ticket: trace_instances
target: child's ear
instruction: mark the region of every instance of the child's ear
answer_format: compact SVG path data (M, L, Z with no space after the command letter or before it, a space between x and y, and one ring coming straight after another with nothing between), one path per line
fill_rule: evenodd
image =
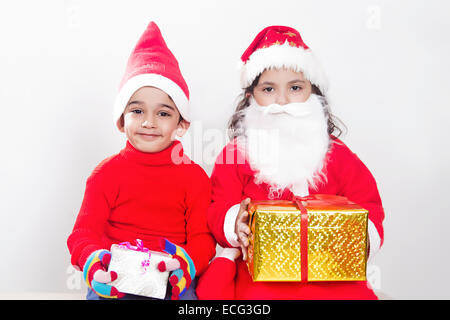
M181 119L177 126L176 133L176 134L178 137L182 137L186 132L189 128L190 126L190 122L186 121L187 120Z
M125 132L124 127L124 118L123 113L117 122L117 126L120 132L124 133Z

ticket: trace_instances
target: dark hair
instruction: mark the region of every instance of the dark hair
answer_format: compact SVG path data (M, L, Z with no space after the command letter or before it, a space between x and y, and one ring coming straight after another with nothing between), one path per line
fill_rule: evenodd
M228 134L231 140L232 139L242 134L239 124L242 119L244 115L244 111L250 104L250 96L253 95L254 88L256 87L259 81L261 74L257 76L249 87L245 88L243 93L238 96L239 101L236 107L235 111L230 120L228 124ZM326 117L327 117L328 134L330 135L333 140L339 137L347 131L345 124L338 118L331 113L330 107L326 98L319 88L316 85L312 84L312 93L313 93L321 97Z

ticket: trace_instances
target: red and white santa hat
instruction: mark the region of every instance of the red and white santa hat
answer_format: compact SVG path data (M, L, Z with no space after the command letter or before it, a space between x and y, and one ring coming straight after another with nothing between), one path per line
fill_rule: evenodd
M324 95L328 86L326 76L321 65L311 50L303 41L299 33L296 29L285 26L269 26L262 30L256 37L241 57L241 82L242 88L246 88L250 86L257 76L261 74L265 69L276 68L286 68L291 69L297 72L303 72L304 76L313 84L319 87L319 88Z
M120 130L121 125L119 120L131 96L139 89L146 86L153 86L167 93L172 99L176 105L181 115L186 121L190 121L189 106L189 89L181 73L177 60L167 46L156 23L151 21L136 45L129 58L123 78L120 84L119 91L114 106L113 116L117 126Z

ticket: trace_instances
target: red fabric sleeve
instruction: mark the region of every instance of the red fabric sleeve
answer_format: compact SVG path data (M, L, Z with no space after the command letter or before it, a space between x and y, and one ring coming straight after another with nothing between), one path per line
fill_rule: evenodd
M202 274L215 254L216 243L209 230L207 224L207 213L211 198L211 188L210 179L202 169L198 167L200 170L193 175L192 183L189 188L186 198L188 208L186 212L186 227L187 241L184 248L192 259L196 268L197 275Z
M340 176L345 178L340 180L340 187L339 194L345 196L350 200L360 205L369 211L369 218L375 226L380 237L380 248L383 243L384 237L383 222L385 214L375 179L363 162L358 158L359 157L344 145L338 145L334 148L338 148L338 152L336 152L336 159L331 159L339 163L338 168L341 168Z
M113 184L110 183L108 177L102 169L103 161L93 172L87 180L85 192L81 207L72 232L68 238L67 243L71 257L71 261L72 265L77 266L82 269L89 255L96 250L101 249L110 249L105 247L102 239L105 226L110 214L110 210L114 192L112 192Z
M238 171L238 167L243 161L238 151L234 142L229 142L224 148L217 158L211 175L212 193L212 200L208 210L208 225L215 238L222 247L232 247L227 241L223 230L225 215L230 207L241 202L243 198L243 178Z
M205 272L199 279L196 290L197 295L200 300L230 300L235 299L235 286L236 266L235 262L223 257L218 257L212 261L208 268Z

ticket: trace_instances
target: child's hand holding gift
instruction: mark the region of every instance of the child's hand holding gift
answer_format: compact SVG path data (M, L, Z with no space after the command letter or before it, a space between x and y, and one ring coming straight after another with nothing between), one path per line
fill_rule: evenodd
M113 286L106 284L117 279L117 273L113 271L109 272L107 270L111 259L111 255L110 251L103 249L99 249L101 250L94 251L88 258L84 266L83 271L83 277L87 285L98 295L105 298L120 298L124 296L124 294L120 292Z
M158 268L161 272L168 271L172 271L169 281L172 286L172 299L178 299L189 287L192 281L195 277L196 272L194 264L191 258L183 248L172 243L166 239L161 239L160 244L162 250L171 255L173 259L168 261L162 261L158 264Z
M247 252L249 244L248 238L250 234L250 229L248 225L249 219L247 208L251 200L249 197L240 202L240 208L238 214L236 218L235 227L235 231L236 235L241 247L243 259L246 262L248 254Z

